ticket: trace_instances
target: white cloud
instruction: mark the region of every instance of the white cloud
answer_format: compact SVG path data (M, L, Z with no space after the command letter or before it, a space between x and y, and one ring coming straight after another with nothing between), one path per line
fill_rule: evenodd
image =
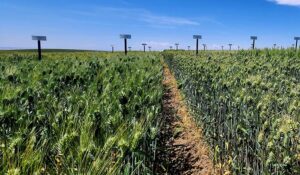
M268 1L274 2L281 5L285 5L296 6L300 6L300 0L270 0Z
M163 16L154 15L149 13L150 14L143 14L144 18L141 19L141 20L151 24L162 25L199 25L199 23L195 21L194 21L184 18L177 17Z
M68 12L79 14L77 15L90 16L96 17L99 16L103 16L104 13L107 16L115 17L134 20L146 23L152 26L161 27L170 26L197 25L201 24L200 23L196 21L186 18L180 17L170 16L155 14L154 13L144 9L132 8L125 8L105 7L96 7L95 11L90 9L88 11L86 10L82 10L70 11Z

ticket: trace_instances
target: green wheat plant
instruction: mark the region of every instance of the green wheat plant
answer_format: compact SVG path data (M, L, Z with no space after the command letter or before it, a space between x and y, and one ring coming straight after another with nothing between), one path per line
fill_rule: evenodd
M296 53L292 50L257 50L255 51L242 51L226 52L214 51L202 53L197 57L191 53L181 52L172 52L168 51L163 53L164 58L175 75L186 98L192 110L195 114L195 120L203 129L208 142L211 146L213 152L215 165L224 169L229 169L234 174L300 174L300 54Z
M157 130L160 122L162 91L162 67L157 56L133 54L127 57L114 54L91 52L67 53L53 52L45 53L42 61L36 61L36 54L22 52L14 53L0 53L0 174L132 174L144 174L151 173L155 157L153 145L156 141Z

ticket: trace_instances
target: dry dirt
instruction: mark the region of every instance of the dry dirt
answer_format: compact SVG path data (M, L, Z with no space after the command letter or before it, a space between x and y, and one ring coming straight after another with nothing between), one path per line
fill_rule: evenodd
M197 127L190 114L178 89L176 81L174 77L167 66L168 65L164 65L164 77L163 84L165 90L163 100L163 116L165 121L162 127L161 137L159 141L161 145L159 145L160 149L158 153L158 158L157 163L161 165L158 169L158 174L183 175L208 175L215 174L213 168L213 164L209 154L209 150L201 134L201 130Z

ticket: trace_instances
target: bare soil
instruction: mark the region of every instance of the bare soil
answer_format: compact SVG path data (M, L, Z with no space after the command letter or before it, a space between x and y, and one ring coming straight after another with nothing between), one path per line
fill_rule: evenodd
M157 162L160 167L157 168L157 174L184 175L209 175L214 174L213 164L209 154L209 150L203 138L201 129L197 127L190 114L177 86L176 81L166 64L164 66L164 78L163 82L165 93L164 91L163 104L163 113L164 121L159 142L160 143L159 148Z

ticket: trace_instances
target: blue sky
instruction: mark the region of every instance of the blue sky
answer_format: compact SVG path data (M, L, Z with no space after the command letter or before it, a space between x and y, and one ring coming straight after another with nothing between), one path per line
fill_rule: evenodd
M36 43L31 40L31 35L47 35L48 40L42 44L44 48L63 48L109 50L112 44L119 50L123 48L123 43L118 35L122 33L132 33L132 38L128 45L137 50L142 49L141 43L146 42L156 50L167 48L175 43L180 43L180 48L185 48L189 45L194 47L195 43L192 37L193 34L201 34L204 38L200 42L207 44L209 49L217 49L222 45L227 46L228 43L233 43L235 47L250 48L250 35L258 35L257 47L271 47L274 43L285 46L291 46L294 42L293 37L300 35L300 0L152 0L146 1L140 0L22 0L1 0L0 5L0 48L36 48Z

